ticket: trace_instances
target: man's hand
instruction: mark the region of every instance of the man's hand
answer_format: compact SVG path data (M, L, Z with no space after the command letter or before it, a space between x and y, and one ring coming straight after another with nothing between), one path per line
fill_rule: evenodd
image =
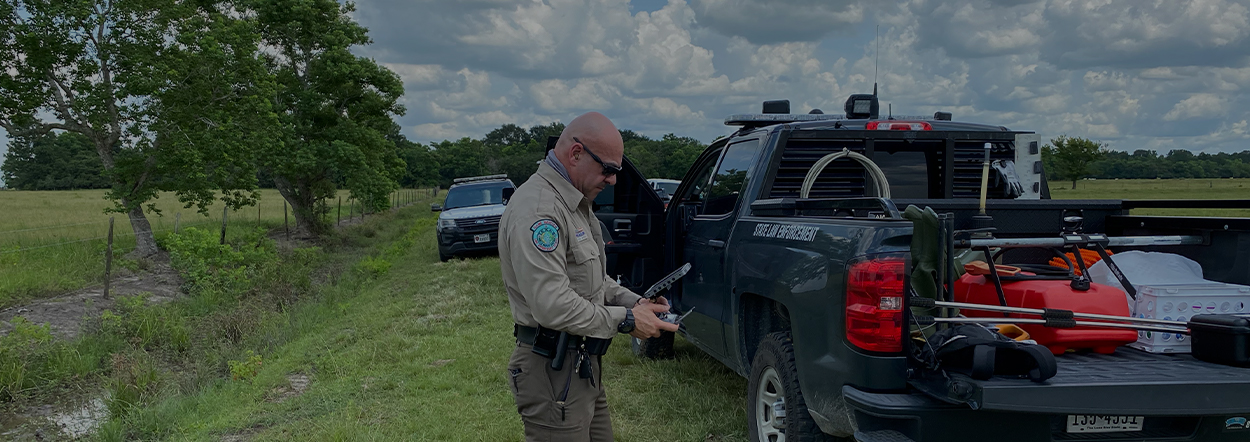
M635 320L635 330L631 332L631 336L641 339L659 337L661 331L666 331L675 332L679 329L679 325L665 322L657 317L656 314L666 312L670 309L665 300L663 304L647 302L640 302L632 309Z
M670 306L666 298L662 296L657 296L654 302L650 299L646 298L640 298L636 305L641 304L654 304L666 306Z

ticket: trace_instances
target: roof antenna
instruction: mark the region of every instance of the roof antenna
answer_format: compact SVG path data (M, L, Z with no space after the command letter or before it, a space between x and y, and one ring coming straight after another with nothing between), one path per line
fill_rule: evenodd
M875 58L874 63L874 89L873 96L876 97L877 95L877 74L879 62L879 45L880 41L879 36L879 25L880 24L876 25L875 38L876 49L874 54Z

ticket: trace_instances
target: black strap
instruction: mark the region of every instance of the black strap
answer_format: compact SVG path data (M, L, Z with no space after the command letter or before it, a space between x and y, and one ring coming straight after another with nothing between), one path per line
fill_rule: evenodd
M996 348L990 345L975 345L973 348L973 355L971 376L973 379L984 380L990 379L994 375Z
M1126 277L1114 262L1101 243L1095 243L1096 250L1108 267L1111 272L1117 279L1120 283L1125 291L1132 299L1136 300L1136 295L1137 293L1134 286L1128 281Z
M1001 306L1006 307L1008 306L1005 296L1004 290L1002 286L1002 282L998 274L995 263L991 257L991 252L989 247L984 247L983 251L990 273L990 278L995 288ZM1003 317L1009 317L1009 313L1003 313Z
M1042 382L1056 375L1057 373L1057 363L1052 353L1046 348L1040 345L1025 345L1020 347L1024 351L1028 353L1036 362L1036 367L1029 372L1030 379L1035 382Z

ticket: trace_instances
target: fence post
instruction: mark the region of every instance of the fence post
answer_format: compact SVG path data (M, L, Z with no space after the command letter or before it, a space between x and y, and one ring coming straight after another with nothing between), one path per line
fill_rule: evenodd
M227 220L228 210L228 206L223 207L223 213L220 240L219 244L224 245L226 234Z
M288 207L288 203L284 198L284 229L286 238L288 241L290 237L289 232L289 224Z
M112 258L113 236L114 217L110 216L109 223L110 221L107 240L106 259L106 265L104 286L103 299L110 299L111 264Z
M179 233L180 221L180 212L177 212L176 215L175 221L174 232L175 234Z
M341 205L342 199L340 195L338 198L337 208L336 221L336 226L341 223Z

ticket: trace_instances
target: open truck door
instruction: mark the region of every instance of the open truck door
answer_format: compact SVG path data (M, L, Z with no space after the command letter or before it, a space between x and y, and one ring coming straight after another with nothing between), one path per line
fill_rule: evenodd
M617 174L617 184L608 186L597 196L592 205L596 216L599 220L605 244L606 260L606 273L610 278L619 279L621 285L640 294L666 274L663 258L664 224L665 204L642 175L628 158L624 158L621 172ZM549 137L547 149L553 149L559 137Z

